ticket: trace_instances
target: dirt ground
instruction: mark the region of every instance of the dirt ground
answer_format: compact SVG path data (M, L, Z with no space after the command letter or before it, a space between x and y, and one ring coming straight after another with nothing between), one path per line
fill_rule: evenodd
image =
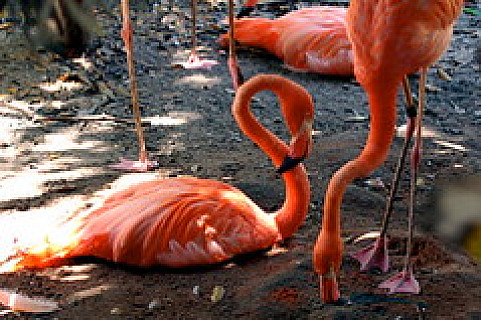
M357 263L346 255L361 247L347 240L379 227L389 184L403 136L396 137L389 160L368 178L355 181L350 185L343 201L342 222L346 242L340 284L343 297L352 303L337 306L323 305L319 298L318 279L312 268L311 251L319 229L323 195L330 176L344 163L358 154L364 143L369 126L369 114L365 95L354 79L290 72L274 57L256 50L244 49L239 51L239 62L246 77L261 73L280 74L301 84L313 95L316 105L314 151L306 162L311 184L312 196L308 218L291 239L270 251L250 254L217 266L176 270L164 268L139 269L90 258L79 259L64 267L0 275L0 287L57 300L61 309L48 315L5 313L0 317L10 319L481 319L481 267L462 247L440 238L436 231L439 215L435 194L445 185L462 183L480 173L481 78L480 69L481 17L464 13L456 27L450 49L429 73L425 125L429 133L425 138L416 214L415 271L422 288L421 294L388 296L376 286L387 277L378 273L360 273ZM177 15L151 3L131 4L135 30L135 56L147 148L152 159L159 161L160 167L154 173L126 174L107 168L121 158L137 158L137 144L131 116L128 74L120 33L120 14L117 6L108 14L102 9L96 13L105 35L95 41L84 59L66 60L45 52L32 57L20 31L0 31L0 100L0 217L2 221L1 241L33 234L62 217L100 201L104 195L134 181L151 179L156 175L167 177L188 175L223 181L242 189L267 211L276 210L282 203L284 192L282 180L273 174L274 166L238 129L230 113L233 92L226 64L226 54L216 46L215 40L222 31L226 10L225 4L200 3L199 26L200 55L220 62L210 70L187 70L173 67L174 62L185 60L188 54L190 20L177 24ZM401 269L405 245L406 211L409 176L406 171L392 221L390 249L393 271ZM266 126L287 140L287 135L273 94L261 93L253 103L253 110ZM176 3L175 12L183 11L189 17L189 2ZM70 121L43 121L46 116L75 117ZM268 11L279 6L263 6L257 14L269 17ZM406 122L400 106L398 125ZM480 3L468 2L471 7L481 9ZM413 87L418 83L414 74L410 79ZM440 76L443 69L452 79Z

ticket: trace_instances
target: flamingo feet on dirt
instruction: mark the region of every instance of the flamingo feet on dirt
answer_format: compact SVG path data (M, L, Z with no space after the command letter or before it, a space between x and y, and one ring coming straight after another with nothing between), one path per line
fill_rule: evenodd
M402 271L386 280L379 285L379 288L389 289L389 294L396 293L403 293L420 294L420 286L418 282L415 278L411 267L407 267Z
M108 167L114 169L118 170L136 172L146 172L154 169L158 167L158 162L156 161L144 160L145 161L138 160L140 161L134 161L121 158L119 163L113 164L115 165L111 165Z
M388 245L388 240L386 236L379 236L376 241L352 255L352 257L358 260L361 264L360 271L367 271L370 269L378 268L383 272L387 272L389 268L389 261L387 243Z
M196 52L192 52L189 56L186 62L180 63L178 64L183 67L181 68L188 69L209 69L219 63L215 60L203 59L201 59Z

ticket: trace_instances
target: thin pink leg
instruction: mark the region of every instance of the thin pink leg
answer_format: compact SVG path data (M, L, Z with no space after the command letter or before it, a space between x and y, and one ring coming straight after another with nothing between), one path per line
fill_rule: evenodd
M389 268L389 261L387 245L388 241L386 234L390 216L393 209L394 198L398 188L400 175L404 165L407 152L415 127L416 115L416 109L407 77L403 77L403 88L406 99L406 109L408 117L404 143L400 154L394 176L391 184L391 188L386 207L379 237L377 238L375 242L352 255L355 258L361 263L361 271L366 271L373 268L378 268L383 272L387 272Z
M197 45L196 28L197 0L192 0L191 6L192 18L192 47L190 55L188 58L187 62L179 64L185 69L209 69L213 66L218 64L218 62L214 60L201 59L197 53Z
M381 283L379 287L389 289L389 293L409 293L418 294L420 291L420 287L418 282L413 275L413 268L411 260L413 233L414 203L416 187L416 182L418 174L422 147L422 120L425 96L425 88L427 76L427 68L423 68L421 71L421 75L419 81L419 99L418 114L416 124L416 136L414 145L411 156L411 168L410 191L410 199L408 215L408 236L406 249L406 253L403 270L399 273Z
M229 0L229 52L228 65L231 76L233 83L234 90L237 90L238 87L244 83L244 79L237 61L235 44L234 31L234 4L233 0Z
M122 13L123 19L123 27L121 33L126 49L127 54L128 68L130 80L134 119L136 126L136 131L138 139L139 155L139 161L131 161L122 159L120 163L110 166L111 168L128 171L148 171L158 164L154 161L149 161L146 150L145 141L141 125L141 114L138 101L137 84L135 73L133 51L133 32L129 15L129 0L121 0Z

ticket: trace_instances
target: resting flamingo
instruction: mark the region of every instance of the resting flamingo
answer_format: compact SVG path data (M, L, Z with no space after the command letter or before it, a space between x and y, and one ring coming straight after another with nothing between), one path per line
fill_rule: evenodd
M371 128L364 148L359 156L346 164L334 174L329 183L324 200L322 227L314 248L314 267L320 277L322 299L326 302L336 302L340 296L336 278L340 269L342 254L340 211L342 197L349 182L356 178L366 176L385 161L394 134L396 95L399 85L406 74L421 70L418 116L416 118L416 139L411 159L411 199L410 203L407 251L403 271L381 284L382 288L387 288L392 292L419 292L419 286L413 274L410 258L412 239L413 198L421 145L421 125L427 68L434 63L447 48L452 32L453 25L461 10L463 0L417 0L409 1L387 0L351 0L347 18L348 33L353 46L354 70L357 79L365 89L368 96L371 116ZM371 249L360 255L364 265L379 262L382 267L387 258L387 242L384 232ZM415 127L411 124L411 131Z
M277 19L259 18L252 18L236 19L235 24L235 30L234 39L241 44L264 49L282 59L288 68L297 71L312 72L324 74L348 76L353 75L352 52L351 45L346 33L346 8L322 6L320 7L306 8L293 11ZM226 47L228 43L228 34L223 34L219 40L220 45Z
M266 213L241 191L227 184L212 180L187 177L153 180L134 185L109 197L99 208L94 209L81 219L72 219L59 227L45 237L45 242L30 248L21 249L4 264L3 269L14 270L25 268L39 268L65 263L65 259L77 256L94 256L114 261L142 267L157 265L176 267L218 263L238 254L264 249L292 235L304 221L308 209L310 189L306 172L300 161L310 150L313 115L313 101L304 88L282 77L273 75L257 75L238 89L232 108L233 114L242 131L269 155L284 179L286 190L286 198L282 207L274 213ZM271 90L279 96L282 112L293 137L289 147L260 124L249 110L250 100L258 91Z

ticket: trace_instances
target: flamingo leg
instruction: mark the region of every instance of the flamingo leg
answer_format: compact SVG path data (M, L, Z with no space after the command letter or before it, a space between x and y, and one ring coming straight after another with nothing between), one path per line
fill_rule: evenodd
M238 87L244 83L244 79L237 61L235 44L234 31L234 0L229 0L228 4L229 6L229 48L228 67L232 78L234 90L237 90Z
M413 236L414 202L416 191L416 181L418 176L422 147L422 119L424 107L425 95L425 90L427 75L427 68L422 68L419 83L419 94L418 115L416 119L416 132L415 141L411 155L411 167L410 190L410 198L408 212L408 236L403 270L399 273L381 283L379 287L382 288L389 289L389 293L413 293L418 294L420 291L420 287L418 282L413 275L413 269L411 260Z
M219 64L214 60L208 60L200 59L197 53L197 38L196 31L197 27L196 23L197 19L197 0L192 0L191 4L192 26L192 47L191 52L188 58L187 62L181 63L181 66L185 69L210 69L213 65Z
M392 182L389 196L387 202L382 224L379 235L375 242L352 255L361 263L361 271L366 271L372 268L379 268L382 272L387 272L389 268L388 248L387 248L388 240L386 236L389 220L392 213L394 200L399 184L400 176L403 169L409 145L414 131L417 112L407 76L405 76L402 83L404 95L406 99L406 112L408 117L404 143L400 153Z
M148 160L143 132L141 125L141 114L138 101L137 84L135 73L133 51L133 32L130 20L129 11L129 0L121 0L121 4L123 20L123 25L121 35L125 45L127 54L128 67L131 89L132 100L134 119L136 126L136 131L138 140L139 156L139 161L133 161L123 160L118 164L111 166L111 168L129 171L147 171L156 166L156 162Z

